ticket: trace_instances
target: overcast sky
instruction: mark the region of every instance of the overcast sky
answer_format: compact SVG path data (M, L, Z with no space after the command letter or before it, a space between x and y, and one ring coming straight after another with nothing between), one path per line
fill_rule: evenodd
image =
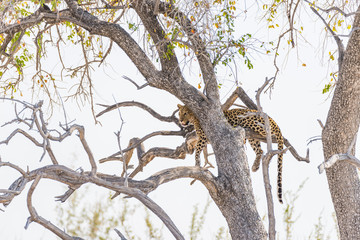
M293 235L295 239L305 239L310 235L320 215L325 225L325 233L336 239L336 233L332 217L333 211L325 174L318 174L317 166L323 161L321 141L317 141L307 147L307 139L322 135L317 119L325 123L332 94L322 94L322 89L329 79L330 69L327 62L327 53L335 49L332 39L324 38L322 24L313 22L315 17L303 11L308 19L303 20L304 34L309 43L299 40L300 48L288 51L287 46L282 47L279 59L280 73L276 81L275 87L270 94L263 95L261 101L264 109L279 125L283 134L292 144L301 155L305 157L306 149L310 148L310 163L299 162L289 153L284 154L283 169L283 192L294 191L306 180L305 186L296 202L294 214L298 216ZM145 103L164 116L170 116L180 101L166 92L148 87L138 90L129 82L120 77L125 75L133 79L140 85L144 83L143 78L123 53L115 46L108 60L109 66L96 68L92 75L96 91L94 95L95 103L114 104L114 97L118 102L134 100ZM188 185L191 180L187 179L165 184L148 195L165 210L186 238L194 205L204 206L208 198L207 190L197 181L193 186ZM120 119L117 111L110 112L97 119L102 123L95 125L88 103L83 106L73 99L64 103L68 118L86 127L86 137L97 161L119 150L114 133L120 126ZM27 231L23 228L29 215L26 206L26 196L29 186L6 208L1 207L5 212L0 212L0 239L57 239L52 233L35 223L31 224ZM125 122L121 135L121 144L124 149L132 137L140 137L157 130L177 130L177 125L160 122L141 109L123 108L120 112ZM31 170L51 163L47 156L39 163L42 151L20 135L13 139L8 146L0 145L0 153L2 161L8 161ZM272 77L275 71L272 57L253 52L251 56L255 69L249 70L244 65L235 69L238 80L250 97L254 98L256 89L263 83L266 77ZM42 180L34 195L34 204L39 214L54 222L56 218L54 207L60 203L54 201L54 197L62 194L66 190L65 186L48 180ZM60 163L76 169L81 166L85 170L89 170L90 166L78 140L75 135L60 144L53 144L54 149ZM240 15L238 28L241 33L252 33L254 38L269 40L274 36L266 28L250 15L252 10L256 12L256 8L249 8L248 16ZM194 154L184 160L156 159L144 168L144 172L137 175L135 179L143 179L160 170L175 166L194 165ZM213 202L206 220L203 239L212 239L218 228L227 224ZM271 163L270 172L274 198L277 224L276 228L281 240L285 236L282 222L284 205L279 204L275 195L276 177L276 158ZM254 190L261 216L266 215L266 200L261 171L251 174ZM146 150L153 146L175 148L185 140L179 137L157 137L145 142ZM218 81L222 83L221 94L223 102L234 89L234 76L229 76L229 72L221 71L218 75ZM0 112L0 125L14 118L14 105L6 101L0 101ZM8 168L0 168L0 189L6 189L19 175ZM40 99L47 101L43 93L32 95L30 80L23 86L23 96L19 99L35 103ZM111 174L121 174L121 163L106 163L99 166L99 172ZM59 77L59 64L54 52L49 52L47 61L43 63L43 67L48 64L55 76ZM57 128L59 121L65 123L61 106L55 106L53 114L50 119L50 126ZM91 202L91 196L106 196L108 192L92 186L88 192L89 198L83 200ZM12 125L0 129L0 140L4 140L17 125ZM200 80L195 66L188 77L195 87ZM59 82L63 89L59 89L60 93L66 95L69 86L76 83L77 79L71 79L67 84ZM255 157L251 147L247 144L248 161L251 166ZM68 61L75 56L73 49L64 51L64 58ZM79 63L83 59L77 58L73 64ZM95 111L99 112L103 108L96 106ZM134 230L138 216L134 216ZM214 157L210 157L210 162L215 163ZM137 164L135 155L132 164ZM129 200L134 205L137 200ZM44 109L49 116L51 111ZM36 137L36 131L30 131ZM170 235L166 232L165 240ZM324 46L324 39L328 42ZM212 170L215 175L217 170Z

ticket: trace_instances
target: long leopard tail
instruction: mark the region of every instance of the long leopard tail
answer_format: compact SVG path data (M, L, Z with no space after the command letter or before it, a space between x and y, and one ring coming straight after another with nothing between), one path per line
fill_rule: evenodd
M281 154L278 154L278 167L277 186L277 193L278 199L280 203L283 203L282 196L282 175L283 157L283 153L279 153ZM276 136L278 144L278 150L283 150L284 144L283 136L282 135L279 128L278 134L277 132Z

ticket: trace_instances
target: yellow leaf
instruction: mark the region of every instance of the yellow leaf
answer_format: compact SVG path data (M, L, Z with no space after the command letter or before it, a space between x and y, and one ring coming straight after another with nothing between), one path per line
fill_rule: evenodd
M349 25L348 24L347 29L351 29L351 25Z
M199 82L198 86L198 89L201 89L201 84Z
M306 67L306 64L304 63L301 65L304 67Z

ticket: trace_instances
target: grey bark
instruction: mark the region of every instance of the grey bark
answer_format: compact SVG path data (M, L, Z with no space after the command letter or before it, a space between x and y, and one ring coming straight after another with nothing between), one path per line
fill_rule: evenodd
M204 43L192 26L190 20L183 13L172 10L169 4L160 2L158 8L159 13L168 12L168 16L173 17L187 34L196 54L204 79L206 92L204 95L183 78L175 53L168 58L161 57L168 51L170 43L163 36L164 32L155 15L155 1L133 1L131 6L140 17L147 31L150 35L156 47L160 61L161 69L157 69L149 58L134 39L119 25L102 21L97 18L77 5L76 1L70 0L65 0L69 8L56 13L41 13L27 18L22 25L13 25L1 30L0 33L10 34L24 27L30 27L42 21L69 21L87 30L92 34L107 37L117 44L128 56L144 77L150 86L165 90L172 94L192 109L199 120L213 148L218 168L218 175L213 182L202 181L227 221L232 239L266 239L266 232L257 210L250 177L250 173L244 148L244 131L239 129L233 129L225 120L221 107L216 76L210 57L206 52Z
M322 135L324 154L325 159L329 159L333 155L347 152L347 150L358 131L360 120L360 30L355 30L350 38L345 52L343 61L340 67L339 78L337 82L327 119ZM348 163L342 161L337 163L326 171L329 187L337 218L341 239L360 239L360 185L359 176L356 167ZM360 14L357 13L354 22L353 29L360 27Z

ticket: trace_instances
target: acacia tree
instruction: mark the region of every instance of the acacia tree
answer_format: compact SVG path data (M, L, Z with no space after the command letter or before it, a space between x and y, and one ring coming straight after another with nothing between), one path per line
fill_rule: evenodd
M336 2L318 1L312 2L305 0L308 4L313 14L321 20L327 33L333 40L336 43L337 49L329 52L329 60L334 61L337 54L337 63L333 65L335 70L330 73L331 80L324 86L323 94L334 88L333 96L325 125L320 122L322 129L322 138L324 157L327 161L319 166L320 174L326 167L326 173L330 191L336 214L341 239L358 239L360 236L360 218L359 205L360 183L357 168L360 168L360 161L354 156L355 152L355 144L359 127L359 90L360 32L358 31L360 26L360 8L359 1L342 1ZM274 1L269 11L272 15L280 6L285 4L289 22L289 29L279 36L279 40L286 34L290 35L289 39L291 44L295 45L294 32L301 33L302 27L298 28L294 27L294 19L295 13L300 1L288 3L287 1ZM339 34L345 27L348 34ZM343 42L347 42L346 48ZM272 16L268 19L274 19ZM345 160L341 162L337 161Z
M245 50L252 46L250 33L237 38L233 35L235 19L235 1L185 1L181 2L167 1L65 1L51 1L50 7L41 2L2 1L0 33L1 39L1 82L4 93L12 96L21 91L21 82L25 80L24 67L34 59L35 69L32 79L34 87L41 88L52 97L51 93L56 92L56 82L54 76L46 68L44 61L50 42L58 49L59 57L63 70L71 76L81 78L74 94L88 96L92 104L93 84L90 73L94 64L102 64L114 46L123 50L145 79L146 84L137 88L150 87L164 90L175 96L192 110L198 119L212 147L216 159L217 175L213 175L208 169L199 167L181 167L163 170L144 180L136 181L132 178L156 157L184 158L187 153L193 153L196 136L187 133L192 129L179 126L175 113L169 117L161 116L146 105L136 102L123 102L108 107L96 117L122 106L133 106L142 108L160 120L177 123L181 131L155 132L141 139L132 139L127 147L100 161L121 160L124 164L124 174L120 177L99 173L91 150L86 141L83 126L64 124L62 131L55 134L47 126L41 107L43 103L31 104L21 102L30 117L24 118L19 116L10 123L19 122L31 128L35 128L42 138L41 143L23 129L17 129L1 143L8 143L14 135L20 133L44 150L53 164L28 172L11 163L1 161L0 166L7 166L18 170L22 174L0 197L0 202L7 204L24 189L26 184L33 181L28 194L27 202L30 215L28 222L37 222L64 239L74 239L72 237L37 214L32 204L32 194L41 178L49 178L67 184L70 189L58 199L64 201L84 183L91 183L113 190L117 194L124 193L138 199L161 218L177 239L184 239L164 211L145 195L161 184L175 179L189 177L199 181L208 189L210 195L226 219L232 239L265 239L267 234L256 208L244 146L244 136L265 140L248 129L232 128L226 121L221 110L229 108L238 97L250 108L256 109L266 118L260 106L259 98L263 88L258 91L257 104L253 103L240 86L224 104L220 103L219 86L216 73L220 64L227 65L238 56L244 58L246 66L253 67ZM353 58L357 56L351 49L358 49L357 30L359 19L356 14L352 33L346 50L339 48L339 56L346 55L339 61L340 71L332 105L323 135L325 158L345 152L350 144L358 127L357 98L356 85L344 82L357 79ZM359 186L356 170L344 162L327 171L342 237L355 240L358 233L359 213L354 212L358 203L356 196ZM51 141L62 141L77 129L79 138L89 158L92 171L80 173L62 165L57 159L51 147ZM294 20L300 1L274 1L269 4L269 19L275 19L276 11L287 11L289 30L280 34L274 55L277 72L276 59L281 40L289 33L290 44L295 45L295 33ZM146 151L142 145L145 140L156 135L186 135L185 143L175 149L153 148ZM268 201L269 219L269 239L275 239L272 197L268 179L267 167L271 157L276 154L268 143L268 153L263 159L263 172ZM74 68L66 67L67 63L62 61L62 42L71 42L83 52L84 64ZM197 87L182 70L189 59L196 59L200 70L202 81ZM138 152L139 164L128 176L127 166L135 148ZM355 96L346 101L354 103L341 109L335 105L343 106L341 94L350 96L349 91ZM298 160L308 161L308 158L301 158L286 139L285 144ZM337 119L340 115L337 110L353 113L353 117ZM343 120L352 122L342 126L353 126L353 129L338 129L338 124ZM132 32L139 32L145 43L141 45ZM331 138L336 131L341 131L343 138ZM342 83L355 91L344 89ZM339 196L339 190L347 193ZM340 183L342 189L335 190ZM28 46L33 46L33 54ZM346 173L347 178L341 178Z
M320 122L322 129L322 140L325 162L318 167L321 174L325 168L330 191L336 214L341 239L358 239L360 235L360 220L359 205L360 183L357 169L360 165L360 161L355 156L355 144L359 127L359 106L360 102L359 95L359 64L360 34L359 30L360 18L360 8L359 1L299 1L270 1L262 6L267 12L267 19L270 28L280 27L276 22L279 14L286 13L287 27L280 32L275 50L274 64L276 69L275 76L279 71L277 60L279 48L281 41L287 40L288 45L295 48L303 29L299 15L302 5L306 3L314 16L321 20L324 25L326 36L331 38L336 44L336 49L329 50L329 61L334 61L337 54L337 63L332 64L333 70L330 74L331 80L324 87L323 94L333 90L333 96L325 125Z

